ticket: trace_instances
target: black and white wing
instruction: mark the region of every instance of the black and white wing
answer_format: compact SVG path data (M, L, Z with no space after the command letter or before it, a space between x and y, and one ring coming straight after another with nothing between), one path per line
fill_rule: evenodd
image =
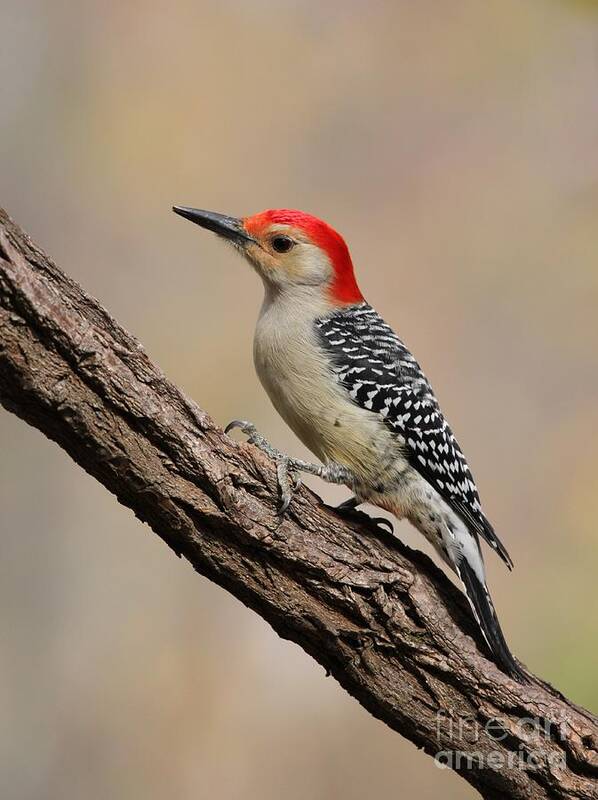
M449 426L444 418L432 389L416 360L404 344L370 305L364 304L344 308L315 321L321 344L330 356L337 377L356 404L381 416L388 427L403 438L409 463L432 485L449 505L464 521L472 533L479 534L501 557L510 569L513 562L482 511L478 491L465 458Z

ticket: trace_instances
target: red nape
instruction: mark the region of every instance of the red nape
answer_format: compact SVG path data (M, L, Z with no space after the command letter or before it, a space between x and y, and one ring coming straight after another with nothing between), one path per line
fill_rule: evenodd
M251 217L245 218L244 222L247 230L254 235L258 235L271 224L282 224L294 227L308 235L312 242L323 250L329 258L334 270L334 276L330 286L331 299L340 305L351 305L364 300L356 281L352 262L349 250L342 236L324 221L312 215L297 210L281 209L273 209L264 211Z

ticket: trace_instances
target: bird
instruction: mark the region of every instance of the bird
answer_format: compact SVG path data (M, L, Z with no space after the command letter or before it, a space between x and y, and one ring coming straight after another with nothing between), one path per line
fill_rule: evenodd
M277 412L308 449L320 460L319 464L290 457L272 446L249 421L235 420L226 427L226 433L237 427L275 462L280 496L279 512L285 514L302 473L313 474L326 481L347 486L354 495L339 508L352 510L365 501L406 520L419 530L461 580L475 619L496 663L510 678L526 683L527 677L507 646L488 588L480 540L484 540L511 570L513 562L484 513L473 475L425 374L405 344L363 296L357 282L350 251L343 237L325 221L303 211L275 208L242 218L184 206L173 206L173 212L218 235L241 253L262 279L265 294L255 329L253 351L257 376Z

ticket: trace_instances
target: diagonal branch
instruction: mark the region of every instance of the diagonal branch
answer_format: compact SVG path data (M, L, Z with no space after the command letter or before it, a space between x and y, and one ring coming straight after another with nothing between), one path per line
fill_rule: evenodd
M232 442L196 404L184 396L148 358L138 342L49 260L0 210L0 401L7 408L54 440L201 574L221 585L268 621L279 635L297 643L339 681L366 709L428 753L446 761L487 798L598 798L598 720L537 679L525 687L510 680L478 649L478 637L462 595L427 557L407 547L365 520L346 521L324 506L307 488L299 491L283 521L275 513L276 487L273 467L256 448Z

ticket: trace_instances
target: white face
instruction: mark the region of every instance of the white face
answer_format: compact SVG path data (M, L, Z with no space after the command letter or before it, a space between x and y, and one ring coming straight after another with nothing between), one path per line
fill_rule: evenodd
M326 253L312 242L304 232L290 225L273 223L257 233L252 233L255 241L244 244L240 249L265 282L273 287L308 286L319 286L328 284L332 280L333 274L332 266Z
M363 302L363 298L355 279L351 258L346 244L340 235L322 220L300 211L285 209L266 210L250 217L238 218L195 208L176 206L172 209L181 216L217 234L234 245L247 259L262 278L268 290L296 289L314 296L318 293L323 302L333 306Z

